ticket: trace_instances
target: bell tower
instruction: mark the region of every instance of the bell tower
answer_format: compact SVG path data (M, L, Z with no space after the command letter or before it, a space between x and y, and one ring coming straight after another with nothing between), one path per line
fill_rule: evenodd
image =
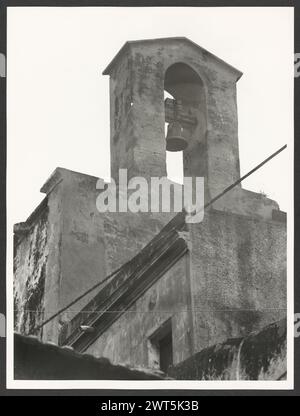
M206 196L215 195L240 177L238 142L238 129L236 95L236 84L242 73L206 50L184 37L128 41L104 71L103 75L110 75L111 172L111 176L117 181L119 168L127 168L128 177L141 176L148 178L155 176L166 176L166 151L183 151L184 176L201 176L205 178ZM172 98L163 99L166 90ZM168 123L167 136L165 132L165 123Z

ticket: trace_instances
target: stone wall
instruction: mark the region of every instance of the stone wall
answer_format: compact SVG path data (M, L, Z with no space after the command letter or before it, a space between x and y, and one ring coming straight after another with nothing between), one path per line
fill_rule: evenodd
M171 319L173 346L173 355L174 363L179 363L193 353L193 340L190 304L191 296L188 271L187 256L183 256L170 269L135 302L128 308L116 322L112 324L108 330L97 339L86 351L92 354L107 357L113 362L133 365L136 364L146 367L151 367L151 362L149 360L151 353L150 338L167 321Z
M105 72L110 74L111 141L112 177L116 177L118 169L127 167L129 176L136 175L144 177L165 176L166 168L164 85L166 71L174 64L182 62L189 66L201 79L201 117L203 124L192 136L189 149L185 155L185 172L192 176L200 174L205 177L206 202L240 177L238 146L236 100L236 83L241 73L212 54L185 38L171 38L128 43ZM71 301L136 255L163 227L175 215L171 213L98 213L96 202L100 191L96 189L98 178L58 167L41 189L47 196L48 216L41 225L35 215L16 230L18 241L15 252L16 311L35 296L41 298L41 292L45 291L44 304L44 318L48 317ZM203 226L194 225L192 233L205 236L206 256L201 251L201 240L193 239L195 247L190 261L197 276L199 263L199 276L206 267L205 276L212 274L212 282L216 281L215 273L221 275L215 266L215 258L210 253L220 249L222 260L216 259L217 267L229 273L233 281L240 281L239 273L246 273L248 269L239 270L239 266L247 263L247 250L256 251L253 242L249 249L238 247L238 220L233 219L214 227L210 221ZM272 222L272 211L279 208L275 202L258 194L243 190L239 185L214 204L214 208ZM45 327L43 336L57 342L60 328L75 315L95 295L92 293ZM255 234L262 250L268 250L272 258L273 248L263 244L264 238L276 238L275 227L263 226L261 234L257 233L259 225L254 230L246 228L245 233ZM195 276L192 280L194 293L204 293L201 286L207 277L201 278L199 285ZM223 281L213 286L216 292L223 290ZM236 262L232 268L223 265L231 258ZM264 264L258 262L257 271L262 275ZM200 336L207 344L210 335ZM37 288L36 295L29 294L33 287ZM22 327L20 313L16 318ZM29 273L34 282L29 282ZM201 298L200 307L205 304ZM269 270L271 261L266 265Z
M47 202L45 199L36 212L34 218L32 217L30 222L27 223L27 230L22 229L22 223L15 226L19 233L19 236L15 244L14 271L15 269L14 290L14 326L16 330L25 333L30 333L36 325L37 325L43 320L44 312L44 298L46 274L47 261L49 253L49 248L47 239L49 231L48 226L48 209Z
M214 345L195 354L169 369L168 375L156 370L149 371L143 368L115 365L105 357L96 358L92 355L76 353L68 348L62 348L48 343L44 344L33 338L15 334L14 339L15 356L14 361L14 378L18 380L141 380L161 380L171 378L179 380L281 380L286 379L287 364L286 359L286 319L268 326L258 333L245 338L232 339L220 344Z
M24 329L24 333L29 333L22 323L25 318L20 313L21 304L26 303L30 294L24 290L29 276L33 274L33 268L38 267L37 273L43 272L43 279L39 282L44 282L46 295L43 299L45 319L72 301L96 283L104 279L107 275L121 266L137 254L163 227L175 215L171 213L99 213L96 206L97 197L101 193L96 188L98 178L60 168L57 168L49 179L41 189L47 196L43 205L47 212L42 219L34 213L26 222L14 227L17 241L14 254L15 262L16 312L19 321L18 329ZM57 342L61 328L68 321L97 293L93 292L50 323L45 326L43 332L43 339ZM40 278L32 276L35 281Z
M25 334L32 333L36 326L58 310L60 285L62 276L61 271L61 243L62 237L61 190L54 182L48 195L26 221L15 225L14 230L14 290L15 328ZM38 332L43 339L57 341L60 324L59 319L55 319Z

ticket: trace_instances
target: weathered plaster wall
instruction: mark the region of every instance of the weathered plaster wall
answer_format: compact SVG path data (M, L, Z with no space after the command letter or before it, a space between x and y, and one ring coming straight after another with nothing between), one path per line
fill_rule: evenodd
M182 361L185 356L231 338L243 337L261 329L266 325L283 318L286 314L286 246L285 223L274 221L265 221L234 214L212 211L206 212L203 223L190 225L187 236L190 253L185 259L184 269L182 258L130 308L134 312L125 312L87 351L109 357L115 362L130 362L133 360L140 365L149 365L149 355L145 349L153 327L154 312L157 321L162 323L163 319L172 317L174 358L174 363ZM159 292L159 297L153 312L149 310L149 300ZM169 303L170 313L166 317L160 301ZM182 290L191 294L178 301L177 294ZM181 312L183 308L191 313ZM149 312L138 313L140 310Z
M227 338L245 336L272 322L280 319L286 315L286 224L278 221L266 221L249 217L215 211L207 211L201 224L194 224L190 227L191 247L190 257L191 263L192 306L195 310L194 318L195 334L195 350L199 351L206 347L226 340Z
M128 309L98 340L85 351L96 356L103 356L108 358L114 363L133 364L147 367L151 366L151 351L149 340L156 330L164 324L170 317L172 321L173 355L174 363L179 363L193 353L192 333L190 303L190 291L188 271L187 256L184 256L175 264Z
M35 339L30 337L26 337L19 334L15 334L14 339L14 349L15 353L14 360L14 378L18 380L162 380L167 378L165 374L159 371L147 371L136 368L130 368L119 365L113 365L108 359L102 358L97 359L93 356L80 354L66 348L62 348L48 343L42 343Z
M286 359L286 321L282 320L267 327L257 334L244 338L231 339L203 350L169 369L169 376L178 380L281 380L286 379L287 364ZM106 380L110 379L139 380L158 380L167 378L165 374L156 370L148 371L141 368L133 368L113 364L105 357L96 358L92 355L76 353L68 348L61 348L52 344L44 344L33 338L15 334L14 339L15 356L14 365L14 378L25 380L31 379L40 380L50 379L59 380L81 380L85 379Z
M202 85L201 112L204 126L197 126L191 137L187 139L189 143L187 149L183 151L185 176L205 176L205 198L207 202L234 182L240 177L240 169L238 139L238 124L236 94L236 83L241 73L194 43L182 38L167 38L130 42L123 48L104 73L110 75L111 153L111 176L118 179L118 169L127 167L129 177L138 176L149 178L155 176L166 176L166 156L164 86L166 72L173 64L184 63L198 74ZM278 209L276 202L251 192L242 190L240 183L231 193L213 204L215 209L259 216L267 219L271 218L273 209ZM184 88L191 88L187 83Z
M14 292L16 313L15 318L15 328L25 334L31 333L36 326L58 310L58 305L61 277L61 246L62 224L61 208L62 202L61 189L57 186L57 182L52 178L48 183L48 189L47 196L28 219L23 223L17 224L14 228L15 237L14 258ZM42 329L39 333L43 340L58 341L58 333L60 326L59 319L54 319Z
M174 214L120 213L98 213L95 202L100 191L96 189L97 178L58 168L42 189L47 195L47 216L35 219L16 250L15 264L16 274L16 309L33 299L26 289L26 281L29 288L44 281L46 297L41 297L40 302L44 309L43 316L48 317L137 254L162 228ZM190 264L193 299L195 336L193 349L197 351L231 336L242 336L282 316L285 312L286 279L285 272L285 224L277 221L270 221L216 211L206 211L203 223L190 225L191 252ZM90 294L44 328L43 339L57 341L60 332L66 322L79 312L96 293ZM37 290L33 296L41 296ZM17 320L24 321L18 314Z
M214 345L199 352L176 366L171 367L168 374L174 378L180 380L277 380L286 379L287 368L286 323L285 319L267 326L263 330L248 337L231 339L221 344Z
M57 168L41 190L47 194L47 208L48 216L44 218L45 238L42 245L39 241L30 241L37 238L35 234L40 232L40 225L35 217L23 224L26 229L22 240L15 251L15 278L16 284L22 286L17 292L24 292L23 287L32 271L33 265L27 266L28 258L32 257L31 251L34 250L35 260L46 277L45 281L44 318L48 317L73 300L78 296L136 255L161 229L170 219L175 214L163 213L99 213L96 206L96 201L100 191L96 189L97 178L63 169ZM72 318L88 301L96 293L92 293L84 298L65 313L45 326L43 332L44 339L57 341L59 333L65 322Z

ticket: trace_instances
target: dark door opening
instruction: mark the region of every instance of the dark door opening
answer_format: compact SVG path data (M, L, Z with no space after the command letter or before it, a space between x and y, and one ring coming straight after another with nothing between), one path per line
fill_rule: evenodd
M166 336L159 341L159 355L160 369L166 373L168 369L173 363L173 354L172 337L172 333L168 333Z

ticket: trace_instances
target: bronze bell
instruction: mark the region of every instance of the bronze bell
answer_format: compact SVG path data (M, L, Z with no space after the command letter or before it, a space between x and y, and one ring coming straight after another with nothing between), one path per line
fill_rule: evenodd
M178 121L174 121L168 125L168 128L166 140L166 150L171 152L175 152L184 150L187 146L188 144L186 140L182 135L182 127Z

